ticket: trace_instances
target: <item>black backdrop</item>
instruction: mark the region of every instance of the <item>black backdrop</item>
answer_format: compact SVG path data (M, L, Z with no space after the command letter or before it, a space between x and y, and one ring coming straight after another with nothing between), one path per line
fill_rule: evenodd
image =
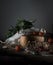
M53 32L52 30L53 30L52 28L53 26L52 27L53 21L53 0L0 0L0 39L4 39L5 37L5 33L9 30L7 29L11 26L9 25L13 25L14 26L16 24L18 16L19 17L24 18L28 20L33 19L37 19L36 23L34 24L36 28L44 28L49 32Z

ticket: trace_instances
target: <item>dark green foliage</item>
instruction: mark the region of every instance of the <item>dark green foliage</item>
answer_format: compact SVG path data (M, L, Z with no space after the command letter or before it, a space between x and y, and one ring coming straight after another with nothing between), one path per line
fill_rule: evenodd
M18 20L17 24L15 24L21 28L19 29L27 29L32 27L33 26L31 22L24 20Z
M16 24L14 28L12 25L8 31L7 36L6 34L7 38L12 36L13 35L18 31L19 32L22 28L23 30L26 29L31 28L33 26L32 22L28 21L24 19L20 20L22 19L18 19Z

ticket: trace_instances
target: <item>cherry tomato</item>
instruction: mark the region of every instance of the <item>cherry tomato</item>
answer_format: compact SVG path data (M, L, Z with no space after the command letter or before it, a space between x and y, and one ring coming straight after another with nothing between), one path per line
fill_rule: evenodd
M20 51L20 46L16 45L18 46L15 46L15 50L18 51Z
M49 38L48 41L50 43L53 41L52 38Z
M43 36L44 33L43 32L39 32L39 35L42 36Z

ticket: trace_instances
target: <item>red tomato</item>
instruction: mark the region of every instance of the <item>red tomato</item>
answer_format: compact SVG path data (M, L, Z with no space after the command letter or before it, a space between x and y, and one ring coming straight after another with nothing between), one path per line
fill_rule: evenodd
M48 40L49 44L50 43L53 41L50 37Z
M33 32L33 35L38 35L39 32Z
M15 48L16 51L20 51L20 46L17 45Z
M36 35L38 33L34 32L33 31L33 35Z
M44 33L43 32L39 32L39 35L42 36L43 36Z

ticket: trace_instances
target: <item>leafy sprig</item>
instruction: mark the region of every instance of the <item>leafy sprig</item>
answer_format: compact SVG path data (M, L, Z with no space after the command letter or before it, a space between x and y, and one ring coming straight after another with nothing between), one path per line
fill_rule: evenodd
M31 22L24 19L17 19L17 23L16 23L15 27L11 26L10 27L8 31L6 36L7 38L12 36L13 35L18 31L19 32L22 28L23 30L26 29L30 28L34 25L33 24L34 21Z

